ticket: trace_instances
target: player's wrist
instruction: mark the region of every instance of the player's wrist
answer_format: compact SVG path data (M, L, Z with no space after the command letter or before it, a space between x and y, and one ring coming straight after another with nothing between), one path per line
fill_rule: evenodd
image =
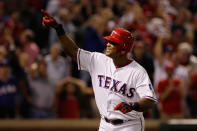
M140 109L140 104L137 102L132 103L130 104L132 108L132 110L139 111Z
M58 24L56 28L55 29L57 33L58 36L61 36L65 34L65 32L62 26L62 24Z

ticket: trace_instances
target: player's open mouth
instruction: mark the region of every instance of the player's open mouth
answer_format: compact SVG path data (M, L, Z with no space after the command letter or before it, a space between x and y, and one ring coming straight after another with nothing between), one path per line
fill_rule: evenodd
M111 49L110 48L106 48L106 51L111 51Z
M110 52L112 50L108 49L107 48L106 52Z

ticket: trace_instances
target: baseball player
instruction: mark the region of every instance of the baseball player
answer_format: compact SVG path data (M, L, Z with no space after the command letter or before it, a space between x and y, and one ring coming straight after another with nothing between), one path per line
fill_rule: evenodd
M113 30L110 36L104 37L106 41L106 50L105 54L93 52L89 52L79 48L65 33L61 25L56 22L57 21L42 9L43 17L43 26L48 26L53 28L56 30L59 40L64 51L69 55L78 63L78 68L81 70L85 70L89 72L91 76L96 103L100 113L101 117L99 131L144 131L144 120L142 112L148 109L153 107L156 101L156 97L152 85L145 69L141 66L135 61L127 58L127 53L131 51L133 44L134 38L131 33L126 30L122 28L118 28Z

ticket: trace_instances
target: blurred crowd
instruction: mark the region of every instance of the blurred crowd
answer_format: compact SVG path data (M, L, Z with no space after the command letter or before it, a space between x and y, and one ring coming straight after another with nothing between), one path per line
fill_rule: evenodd
M125 28L134 33L135 39L135 44L132 51L128 56L133 58L146 69L154 86L155 92L158 98L158 102L153 109L144 113L145 118L159 119L182 118L197 118L197 0L19 0L0 0L0 119L7 119L20 118L18 119L65 118L77 119L82 118L98 118L99 114L95 104L90 77L88 73L83 71L79 71L76 63L71 60L62 50L58 42L55 30L48 28L42 26L42 15L40 10L44 9L53 16L62 24L65 31L77 44L79 47L89 51L105 52L105 43L103 36L109 35L112 30L118 27Z

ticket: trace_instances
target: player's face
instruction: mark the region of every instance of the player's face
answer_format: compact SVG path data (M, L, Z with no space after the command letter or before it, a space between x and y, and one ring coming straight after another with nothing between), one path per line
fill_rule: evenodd
M117 43L108 42L106 48L106 53L105 51L106 56L112 57L117 54Z

